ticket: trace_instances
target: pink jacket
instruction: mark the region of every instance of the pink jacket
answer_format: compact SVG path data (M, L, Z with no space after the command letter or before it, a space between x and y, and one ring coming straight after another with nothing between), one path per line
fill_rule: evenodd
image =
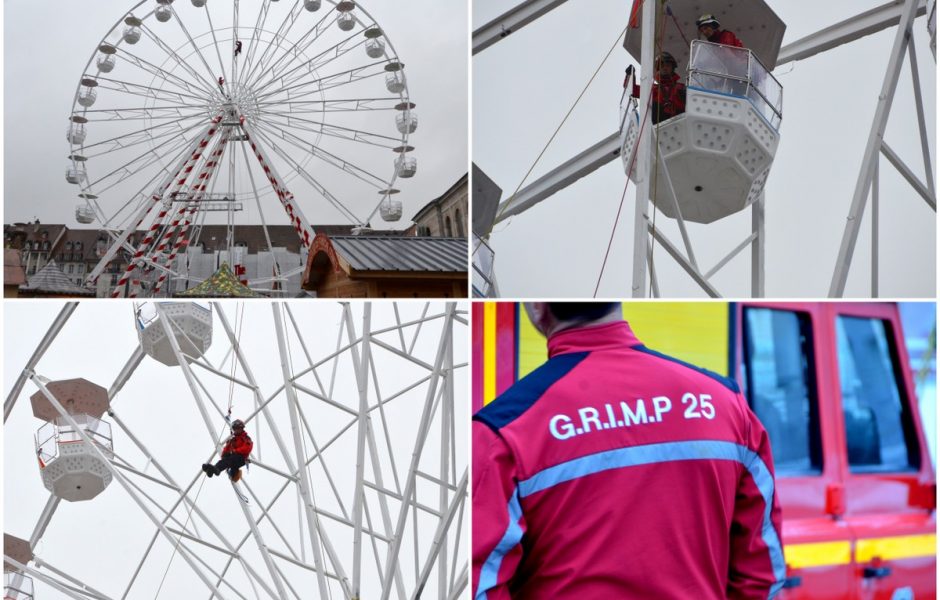
M748 406L734 381L644 348L625 322L565 330L549 338L549 360L473 416L473 479L472 584L474 600L521 598L562 600L598 598L679 600L762 599L773 597L782 585L786 572L780 540L780 511L775 493L771 449L766 432Z

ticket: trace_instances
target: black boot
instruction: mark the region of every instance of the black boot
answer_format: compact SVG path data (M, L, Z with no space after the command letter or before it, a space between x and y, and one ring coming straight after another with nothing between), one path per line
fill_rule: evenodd
M218 473L213 465L209 464L203 464L202 469L207 475L210 479L213 475L217 475Z

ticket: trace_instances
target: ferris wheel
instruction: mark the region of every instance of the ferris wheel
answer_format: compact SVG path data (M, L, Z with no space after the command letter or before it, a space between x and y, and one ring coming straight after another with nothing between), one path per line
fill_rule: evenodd
M377 213L386 221L398 221L403 213L395 181L416 175L417 163L409 138L419 125L402 62L386 32L359 3L351 0L234 0L142 0L121 17L98 43L79 78L65 135L70 147L65 179L78 188L77 222L98 224L107 236L107 250L99 250L100 262L85 280L93 284L122 250L130 262L111 295L124 295L123 284L133 276L152 281L147 294L158 295L168 278L190 279L176 264L188 247L198 245L203 224L226 224L228 250L237 251L234 227L248 224L261 226L270 250L269 225L290 224L306 250L315 235L308 213L319 223L344 223L365 231ZM272 280L287 277L276 263Z
M151 598L300 599L462 597L468 582L468 433L469 403L466 397L466 307L455 303L353 304L248 303L243 305L164 302L136 304L125 320L101 328L103 305L65 305L14 383L10 383L4 408L7 488L18 492L4 507L6 596L29 600L63 596L81 599ZM208 479L199 465L216 461L234 418L242 419L254 445L247 467ZM92 331L97 344L109 348L108 360L76 361L73 340L87 339Z

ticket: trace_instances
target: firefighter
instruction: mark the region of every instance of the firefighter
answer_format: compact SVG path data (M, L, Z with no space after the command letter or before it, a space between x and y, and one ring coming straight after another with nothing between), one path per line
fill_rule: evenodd
M645 348L621 317L619 303L525 303L531 321L548 339L548 361L475 414L472 427L472 589L475 600L551 598L557 600L594 598L641 599L752 599L772 597L783 584L786 571L780 539L780 508L775 492L771 449L767 435L734 381Z
M221 459L215 465L209 464L203 464L202 469L210 478L214 475L220 475L223 470L227 470L230 478L236 481L240 478L240 468L247 463L254 443L245 431L244 421L237 419L231 424L231 435L226 442L221 454Z
M728 30L721 30L720 23L712 14L704 14L695 21L700 35L710 42L739 48L743 48L744 46L734 33Z
M239 39L235 41L234 56L237 57L241 54L242 50L242 43Z
M221 76L219 76L218 80L218 84L221 90L223 88L224 84L224 78Z
M670 53L664 52L657 57L654 65L656 70L652 95L652 122L655 124L685 112L686 92L686 87L675 72L678 66L676 59ZM624 83L625 87L633 72L633 66L629 65L627 69ZM632 95L638 99L640 95L640 86L634 82Z

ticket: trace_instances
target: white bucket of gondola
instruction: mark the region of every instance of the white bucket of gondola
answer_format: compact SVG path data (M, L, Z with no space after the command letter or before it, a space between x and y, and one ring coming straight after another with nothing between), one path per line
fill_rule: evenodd
M145 304L138 308L137 326L140 343L144 352L159 362L169 366L178 366L179 362L170 341L167 337L164 324L160 317L162 313L184 358L188 362L200 358L210 347L212 340L212 312L210 307L193 302L167 302L159 304L159 312L154 305Z
M385 78L386 86L389 92L397 94L402 92L405 88L404 77L399 71L393 71L387 73Z
M355 26L356 20L355 16L351 13L347 12L339 15L337 19L337 24L339 28L343 31L348 31L352 30Z
M78 97L78 103L84 107L91 107L95 103L97 95L97 91L95 87L89 87L83 86L80 90Z
M76 205L75 212L75 217L77 222L83 224L89 224L94 222L95 214L93 208L83 203Z
M314 12L320 9L321 5L321 0L304 0L304 8L310 12Z
M206 0L191 0L192 5L198 8L205 6L206 2Z
M417 166L417 162L416 158L402 155L395 162L398 175L403 178L408 178L412 177L416 174Z
M79 145L84 142L86 135L84 124L71 122L67 130L67 140L73 144Z
M92 499L104 490L111 483L112 475L106 464L106 460L102 460L99 451L107 460L113 456L112 436L110 424L87 414L72 414L71 419L77 424L77 429L61 416L38 429L35 439L36 453L44 485L54 495L68 501L80 501ZM90 447L83 439L82 432L93 442L94 448Z
M387 198L380 204L380 215L383 220L389 222L395 222L401 220L403 209L401 201L393 198Z
M18 571L9 571L4 574L5 579L4 592L4 600L33 600L34 596L33 580L29 577Z
M98 70L104 73L110 73L113 69L117 60L113 54L102 54L98 54L97 63Z
M172 17L172 10L168 5L161 3L155 8L154 13L156 19L160 22L168 22Z
M408 133L414 133L418 125L418 120L416 114L411 111L407 111L401 113L396 116L396 125L399 132L403 134Z
M365 47L367 55L372 58L380 58L385 55L385 44L383 40L376 38L367 40Z
M66 181L71 184L79 184L86 180L87 176L85 169L79 168L70 167L66 169Z
M123 31L122 37L125 42L129 44L136 44L140 40L141 36L141 29L137 26L127 26Z

